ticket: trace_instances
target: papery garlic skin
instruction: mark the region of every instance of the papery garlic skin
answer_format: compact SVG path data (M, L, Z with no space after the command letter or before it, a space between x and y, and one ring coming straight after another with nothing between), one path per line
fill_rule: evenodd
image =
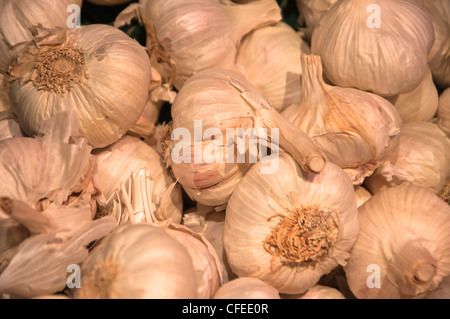
M358 209L361 206L368 200L372 197L372 195L364 186L358 185L356 186L355 187L355 192L357 204Z
M325 75L332 83L344 87L352 87L373 92L383 96L390 96L411 91L419 85L425 74L428 63L427 57L434 42L434 32L433 25L428 15L415 2L408 0L345 0L337 3L324 14L313 32L311 43L311 52L322 57Z
M133 225L127 224L105 238L89 256L82 266L81 271L81 288L72 290L74 299L184 299L197 298L197 283L191 257L185 248L175 239L166 233L160 227L145 224Z
M405 183L414 184L420 186L429 187L434 193L439 193L450 180L450 139L434 122L421 122L407 123L403 125L398 146L381 167L377 168L373 174L366 179L364 184L373 195L383 189Z
M326 84L322 77L322 69L321 58L316 55L303 55L301 57L303 73L302 86L302 100L300 104L294 104L283 110L281 114L301 130L307 134L328 160L349 171L351 177L355 184L361 184L365 177L371 174L378 164L387 158L397 146L402 122L397 110L389 101L375 94L352 88L345 88Z
M228 203L226 212L223 242L229 264L234 273L240 277L255 277L267 282L281 293L296 294L305 292L317 283L321 276L327 273L340 264L344 265L349 256L348 252L355 241L358 231L357 206L352 182L342 169L328 161L323 171L316 175L303 172L291 157L280 152L278 173L264 175L260 173L261 162L254 165L235 189ZM314 243L314 235L310 234L315 234L324 241Z
M444 90L439 97L439 101L437 115L437 122L440 128L450 137L450 88L449 88L445 90Z
M166 232L184 246L191 256L198 286L198 298L203 299L208 299L212 298L219 288L222 281L222 268L219 257L211 244L203 235L196 233L185 226L174 223L171 223L162 227Z
M323 14L327 12L338 0L296 0L296 4L299 14L297 21L298 25L302 26L306 24L306 28L303 29L309 40L316 25L317 26Z
M27 135L35 135L42 121L64 111L76 109L80 120L80 132L94 148L104 147L116 141L122 136L136 123L143 112L146 104L151 77L150 62L144 47L121 31L108 25L90 25L72 29L50 29L37 28L37 34L31 44L20 53L17 60L10 70L13 80L10 90L11 107Z
M58 1L46 0L27 0L23 1L11 0L3 0L1 5L2 9L0 13L0 72L7 72L9 66L13 63L16 58L18 53L23 49L27 42L31 41L33 37L32 33L29 28L39 24L47 28L62 27L69 28L69 21L74 21L76 11L73 8L74 5L80 8L82 4L82 0L62 0ZM68 8L72 5L72 11Z
M438 0L417 0L417 2L422 9L428 14L433 24L435 35L435 40L428 57L428 63L432 72L434 81L436 82L437 86L443 89L450 87L450 2Z
M360 232L357 240L350 253L349 262L344 268L349 286L356 297L360 299L375 299L424 298L428 294L437 289L443 278L449 275L450 269L450 259L448 253L450 245L450 206L428 188L412 185L402 185L383 190L376 194L359 209Z
M180 222L183 208L182 195L180 185L175 185L171 190L171 185L176 181L170 176L158 152L138 138L124 135L120 140L105 148L93 151L96 161L96 168L93 174L93 181L100 194L97 198L99 205L108 209L118 206L125 206L118 208L114 212L119 224L128 221L134 223L144 222L149 223L170 219L174 222ZM166 193L172 204L170 212L162 207L164 197ZM156 220L149 219L142 206L148 204ZM130 212L130 206L135 207Z
M264 95L269 99L274 108L280 111L286 107L294 103L300 103L301 99L301 84L302 68L298 57L303 53L310 54L310 49L307 43L303 39L303 35L295 30L283 21L279 23L259 28L246 35L239 45L236 60L237 67L254 86Z
M13 119L3 119L5 120L0 120L0 141L8 138L17 137L23 137L19 124Z
M438 109L439 95L433 80L430 68L427 68L424 79L418 87L410 92L390 97L388 99L396 108L401 118L403 123L422 121L428 121L434 118Z
M232 280L228 282L221 286L212 299L281 299L279 294L276 289L265 282L257 278L247 277L240 277Z

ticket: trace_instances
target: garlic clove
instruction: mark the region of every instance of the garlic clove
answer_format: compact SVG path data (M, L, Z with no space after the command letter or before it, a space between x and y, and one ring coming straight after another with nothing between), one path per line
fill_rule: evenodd
M360 232L357 240L350 253L349 262L344 268L349 286L358 299L379 299L424 298L428 294L437 289L443 278L449 275L449 265L450 261L446 252L450 243L449 239L450 208L447 204L428 188L414 185L400 185L378 192L359 209Z
M390 0L345 0L337 3L324 14L313 31L311 43L311 52L321 56L324 64L324 71L328 79L336 85L344 87L352 87L372 92L384 96L389 96L409 92L416 88L423 79L428 65L427 56L430 51L434 41L434 30L431 20L424 10L419 7L417 3L407 0L394 1Z

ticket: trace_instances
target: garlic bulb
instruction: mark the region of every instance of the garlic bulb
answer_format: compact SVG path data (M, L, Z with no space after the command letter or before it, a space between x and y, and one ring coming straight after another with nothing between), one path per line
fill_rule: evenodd
M412 122L403 125L398 147L389 157L385 163L380 167L370 176L366 178L365 185L372 194L374 194L385 188L395 186L404 183L409 183L430 188L433 192L438 193L450 182L450 138L441 130L437 124L430 122Z
M327 85L322 78L322 66L320 56L302 54L301 59L303 72L302 87L302 101L299 105L294 104L282 111L282 115L309 136L314 143L327 159L343 168L347 169L355 184L361 184L365 177L371 174L380 162L386 159L397 146L402 122L396 109L391 103L378 95L356 89Z
M442 200L428 188L414 185L402 185L383 190L376 194L359 209L360 232L357 240L351 251L349 262L344 268L350 288L358 299L376 299L423 298L429 293L437 289L443 278L450 274L450 258L448 253L450 245L450 206Z
M62 0L57 2L50 0L27 0L23 1L9 0L2 0L2 9L0 13L0 72L7 72L9 67L14 61L18 54L33 37L30 27L36 26L39 24L46 28L63 27L70 27L69 22L74 23L77 15L76 7L80 8L83 0Z
M428 67L424 78L418 87L410 92L389 97L388 99L396 108L401 118L403 123L421 121L429 121L435 117L438 107L439 97L438 92L433 80L430 68Z
M437 114L438 122L439 127L450 137L450 88L449 88L445 90L444 90L439 97L439 101Z
M222 266L216 252L205 236L198 234L186 227L182 225L174 223L169 223L166 225L162 226L164 230L186 248L192 258L192 261L198 286L198 292L197 297L201 299L208 299L213 297L217 290L218 290L222 280Z
M321 285L317 284L311 288L306 292L304 294L292 295L283 295L282 298L285 299L346 299L344 295L338 290L334 288Z
M243 38L239 46L236 58L236 63L238 68L251 83L265 96L269 99L273 107L279 111L293 103L300 103L301 99L301 79L302 71L299 57L301 53L310 53L309 45L303 40L303 35L299 32L297 32L287 24L283 22L268 26L262 27L252 31Z
M71 293L75 299L179 299L197 298L197 283L191 257L185 248L175 239L158 227L146 224L125 224L114 232L110 234L95 248L81 267L81 288L72 289Z
M96 169L93 174L93 181L100 194L97 198L99 205L112 212L119 223L129 222L134 223L150 223L170 219L174 222L180 222L183 208L181 188L172 178L164 165L161 157L154 149L138 138L124 135L120 140L105 148L93 151L96 161ZM166 204L170 202L170 209Z
M281 293L296 294L305 292L317 283L321 276L327 273L340 264L344 266L349 256L349 251L358 236L358 219L355 195L352 182L343 170L331 162L327 162L322 172L316 175L302 171L293 159L285 153L281 152L279 158L279 168L276 174L261 174L260 166L268 164L258 163L253 166L237 186L228 203L226 212L223 241L229 264L234 273L240 277L252 277L259 278L275 288Z
M433 25L429 17L415 2L408 0L344 0L337 3L324 14L312 34L311 47L311 52L322 57L326 77L334 84L345 87L352 87L373 92L383 96L390 96L411 91L417 87L424 77L427 66L427 56L434 42L434 32Z
M435 35L435 40L428 57L428 63L433 74L433 78L438 87L445 89L445 88L450 87L450 1L434 0L417 0L417 2L429 16L433 24Z
M325 162L323 156L307 136L281 116L244 76L237 72L213 68L198 72L187 80L178 93L172 105L172 130L165 144L164 157L176 178L190 197L197 202L210 206L218 206L226 203L233 190L251 166L265 155L260 148L266 144L275 153L278 146L291 154L306 171L321 172Z
M101 219L93 221L80 228L69 237L66 237L63 231L59 232L31 236L23 241L7 267L0 275L0 294L4 293L20 298L31 298L40 296L46 294L52 294L61 291L66 287L68 274L67 270L69 265L77 265L83 262L88 256L88 250L86 247L95 240L101 238L111 232L117 226L113 218L108 216Z
M227 69L233 67L237 44L244 35L257 27L281 21L281 10L275 0L252 1L244 4L237 4L230 0L211 1L207 0L196 0L187 2L182 0L140 0L138 4L133 4L118 17L115 24L118 27L128 23L133 17L138 16L145 27L147 32L147 46L153 65L157 66L163 77L168 78L178 90L189 77L201 70L214 67Z
M215 295L213 299L280 299L280 295L276 289L263 281L257 278L247 277L240 277L232 280L226 283L219 288Z
M34 40L19 55L17 60L10 70L13 79L10 90L11 107L23 129L30 136L35 135L42 121L64 111L73 109L77 111L80 121L80 132L94 148L104 147L116 141L136 123L143 112L147 100L149 84L151 78L150 63L145 49L119 29L106 25L90 25L72 29L57 28L51 29L37 28Z

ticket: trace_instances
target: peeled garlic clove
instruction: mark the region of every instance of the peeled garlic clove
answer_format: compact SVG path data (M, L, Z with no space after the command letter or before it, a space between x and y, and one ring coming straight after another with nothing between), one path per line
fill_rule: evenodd
M25 132L31 136L36 134L42 121L64 111L76 110L79 117L80 132L94 148L104 147L116 141L136 123L143 112L147 101L149 85L151 79L150 62L145 49L123 32L109 25L89 25L71 29L58 28L52 29L37 28L34 40L19 55L17 60L10 70L13 79L10 90L11 106Z
M391 97L387 98L396 108L398 111L403 123L421 121L429 121L435 117L438 106L439 96L431 74L430 68L427 68L424 78L417 88L409 92Z
M301 99L301 84L302 70L300 62L298 58L301 53L310 53L309 45L303 40L303 35L292 28L284 22L280 22L275 24L255 29L244 37L239 45L236 60L237 67L252 84L264 95L269 99L273 107L279 111L288 106L294 103L300 103ZM262 54L254 54L257 52L262 52Z
M386 159L398 144L399 134L402 122L396 109L389 101L375 94L352 88L343 88L326 84L322 77L322 66L320 56L302 54L301 59L303 72L302 81L302 100L300 104L293 104L281 112L283 116L308 135L320 151L329 160L347 170L355 184L361 184L366 175L370 175L380 162Z
M383 96L390 96L411 91L417 87L424 77L427 66L427 56L434 42L434 32L433 25L428 15L415 2L407 0L394 1L390 0L345 0L335 4L323 16L313 32L311 43L311 52L321 56L323 61L325 74L332 83L344 87L352 87L373 92Z
M429 293L437 289L443 278L449 275L450 258L448 254L450 233L450 206L427 188L414 185L402 185L383 190L376 194L359 209L360 232L357 240L350 253L349 263L344 267L350 289L358 299L369 299L424 298Z
M441 130L437 124L429 122L411 122L403 125L398 146L381 167L377 168L373 174L366 179L364 184L373 195L383 189L405 183L409 183L430 188L433 192L438 193L450 182L450 138Z
M282 295L283 300L284 299L346 299L344 295L338 290L334 288L321 285L316 285L306 291L304 294L294 295Z
M30 298L40 296L44 294L52 294L63 290L67 283L67 267L70 265L76 265L83 262L88 257L88 251L86 247L94 240L101 238L109 233L116 227L116 223L112 217L105 217L85 225L72 234L71 238L65 238L64 232L60 232L32 236L21 243L16 253L7 267L0 275L0 293L6 293L17 297L26 298Z
M356 239L358 232L358 222L356 200L352 182L342 169L329 161L320 174L304 173L290 156L281 152L278 161L278 171L273 174L261 174L262 163L255 164L237 186L228 203L226 212L223 241L228 261L234 273L240 277L256 277L268 283L282 293L294 294L303 293L316 284L322 275L327 273L340 264L345 264L349 256L349 251Z
M175 182L168 172L159 153L137 137L123 136L120 140L105 148L93 151L96 161L96 169L93 174L93 181L100 194L97 200L100 206L110 209L115 205L117 206L117 219L119 223L129 221L133 223L143 222L152 223L170 218L175 222L180 222L183 208L181 189L179 185L170 186ZM162 209L163 197L168 193L168 199L172 204L172 210Z
M449 88L444 91L443 91L439 97L439 102L438 106L437 117L438 121L437 122L441 129L450 137L450 88Z
M439 88L445 88L450 86L450 4L448 1L434 0L417 0L418 5L428 14L433 24L435 35L435 40L428 57L428 63L433 74L433 78Z
M279 294L276 289L265 282L257 278L247 277L240 277L232 280L228 282L221 286L212 299L281 299Z
M28 0L19 2L12 0L6 0L2 2L2 11L0 14L0 71L7 72L9 67L14 61L18 54L23 48L25 44L33 39L33 35L29 28L39 24L46 28L63 27L67 28L69 21L75 20L76 8L80 9L82 2L81 0L64 0L56 2L49 0Z
M184 299L197 298L198 286L191 257L186 249L176 240L159 227L145 224L132 225L128 224L122 226L117 230L106 237L92 252L82 266L81 271L81 288L72 289L73 297L77 299L92 299L96 298L107 299Z
M198 285L198 298L203 299L207 299L212 298L218 289L222 281L222 266L216 252L211 244L202 234L198 234L186 227L182 225L174 223L170 223L162 227L166 232L184 246L192 258L196 278Z

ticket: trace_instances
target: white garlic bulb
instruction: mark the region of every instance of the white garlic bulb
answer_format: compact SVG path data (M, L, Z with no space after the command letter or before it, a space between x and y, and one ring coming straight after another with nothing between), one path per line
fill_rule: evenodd
M240 277L232 280L222 285L215 294L213 299L281 299L279 294L276 289L265 282L257 278L247 277Z
M228 70L212 68L200 71L188 79L178 93L172 105L172 129L165 145L164 157L176 178L190 197L199 203L210 206L217 206L225 204L236 186L251 166L265 155L258 146L265 145L275 151L278 147L290 153L306 171L320 172L325 162L323 155L319 152L313 142L300 130L283 118L242 74ZM279 140L269 143L270 138ZM246 141L247 136L252 142Z
M17 60L10 70L13 79L10 90L11 107L23 129L30 136L35 135L42 121L64 111L76 109L80 120L80 132L94 148L104 147L116 141L136 123L143 112L147 99L151 76L149 59L144 47L121 31L111 26L97 24L71 29L58 28L54 29L37 28L34 40L19 55Z
M434 42L434 31L432 22L426 13L415 2L408 0L344 0L337 3L324 14L313 32L311 43L311 52L322 57L326 77L334 84L345 87L353 87L373 92L385 96L390 96L411 91L417 87L424 77L427 66L427 56Z
M428 57L428 63L433 74L433 78L438 87L445 89L450 86L450 1L434 0L416 0L420 7L422 7L429 16L433 24L435 35L435 40Z
M403 123L421 121L429 121L435 117L438 107L439 97L438 92L433 80L430 68L428 67L424 78L418 87L410 92L389 97L388 99L396 108L401 118Z
M327 162L322 172L316 175L304 172L289 155L281 152L278 160L280 169L274 174L261 174L260 170L263 163L258 163L253 166L237 186L228 203L226 211L223 242L229 264L234 273L240 277L253 277L261 279L275 288L281 293L296 294L305 292L316 284L322 275L326 274L340 264L344 266L349 256L349 251L358 236L358 221L356 201L352 182L343 170L331 162Z
M228 69L233 67L237 44L244 35L257 27L281 21L281 10L275 0L252 1L248 3L239 4L229 0L212 1L208 0L195 0L187 2L182 0L140 0L138 4L132 4L117 19L115 25L120 26L130 21L130 15L139 17L147 32L147 47L153 63L159 70L163 76L173 82L174 86L179 89L189 77L201 70L214 67Z
M47 28L62 27L66 28L69 27L68 23L74 23L76 18L77 10L76 8L80 9L83 0L62 0L58 1L46 0L27 0L23 1L9 0L3 0L1 5L2 9L0 13L0 72L7 72L9 67L14 61L19 53L29 41L33 40L33 35L29 28L39 24Z
M302 100L300 104L293 104L282 111L282 115L310 137L314 143L327 159L347 170L355 184L361 184L365 177L371 174L376 167L390 155L397 145L402 122L396 109L389 101L375 94L352 88L344 88L336 86L331 86L325 83L322 76L322 66L320 56L302 54L301 59L303 72L302 87Z
M108 235L92 252L81 267L81 288L72 289L73 298L80 299L188 299L197 298L197 283L191 257L186 249L176 240L159 227L146 224L125 224L114 232Z
M434 122L421 122L407 123L403 125L398 146L381 167L377 168L374 173L365 180L365 185L373 195L382 189L402 184L403 183L409 183L430 188L433 192L438 193L450 182L450 139Z
M149 223L170 219L174 222L180 222L183 208L181 188L170 176L160 156L154 149L138 138L125 135L120 140L105 148L93 151L96 162L96 168L93 174L93 181L100 194L96 199L100 206L111 211L119 223L127 222L136 223L144 222ZM163 201L166 196L172 209L167 209Z
M301 53L310 53L310 49L307 43L303 39L303 35L295 30L283 21L279 23L255 29L244 37L239 45L236 60L237 67L252 84L265 96L269 99L273 107L279 111L293 103L300 103L301 99L301 80L302 70L299 58Z
M450 258L448 253L450 245L450 207L434 193L427 188L414 185L402 185L383 190L376 194L359 209L360 232L357 240L352 249L348 264L344 268L349 286L357 298L364 299L424 298L428 294L437 289L442 280L450 274Z
M444 90L439 97L439 101L437 115L438 122L437 122L440 128L450 137L450 88Z

